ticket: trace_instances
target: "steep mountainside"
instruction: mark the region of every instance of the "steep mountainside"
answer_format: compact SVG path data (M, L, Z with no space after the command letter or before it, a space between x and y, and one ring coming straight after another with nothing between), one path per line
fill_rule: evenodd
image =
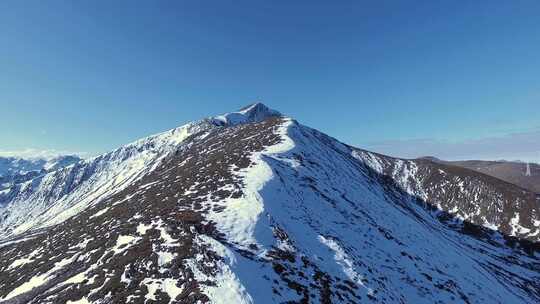
M17 216L7 211L3 225L5 232L0 248L0 303L399 303L535 303L540 301L540 257L534 244L505 235L505 227L514 227L516 236L536 240L537 205L531 207L527 191L472 171L457 172L438 164L399 160L352 148L261 105L256 104L241 111L200 121L146 139L84 163L80 169L64 169L61 174L39 179L33 188L13 190L11 199L4 199L4 210L18 210ZM479 205L479 215L500 228L500 233L467 221L477 219L468 210ZM530 206L532 226L526 234L527 221L513 217L524 206ZM43 203L42 213L22 210L40 198ZM27 225L23 217L29 217L32 224ZM121 178L119 186L111 181ZM140 165L133 167L133 157ZM506 215L505 208L515 208Z
M534 193L494 177L476 172L476 171L427 159L409 160L397 159L357 149L355 155L361 159L379 173L392 178L401 187L409 193L422 199L435 208L434 213L440 217L447 217L447 212L453 217L491 229L500 231L506 235L534 241L540 241L540 216L539 212L540 202L538 196ZM439 209L446 212L440 214Z
M508 161L484 161L478 160L456 161L444 161L435 159L436 162L439 162L462 167L477 171L489 175L496 177L500 179L519 186L523 188L534 192L540 194L540 165L535 163L514 162Z

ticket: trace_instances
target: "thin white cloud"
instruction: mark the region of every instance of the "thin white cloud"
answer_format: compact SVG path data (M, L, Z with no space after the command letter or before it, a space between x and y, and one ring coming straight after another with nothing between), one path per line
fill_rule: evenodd
M482 160L517 160L540 163L540 129L534 129L527 132L513 133L502 136L467 140L454 142L432 139L394 140L379 142L375 142L367 145L366 149L381 153L404 158L414 158L424 156L434 156L442 159L449 160L479 159Z
M50 159L62 155L76 155L82 157L88 156L88 153L84 152L77 152L60 150L48 149L43 150L39 149L29 148L28 149L16 150L0 150L0 157L16 157L28 159Z

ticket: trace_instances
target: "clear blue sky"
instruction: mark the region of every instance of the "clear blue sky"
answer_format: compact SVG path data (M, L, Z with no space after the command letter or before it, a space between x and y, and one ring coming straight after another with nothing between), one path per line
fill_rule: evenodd
M540 142L540 1L386 1L14 1L0 1L0 151L23 150L29 148L100 153L144 136L171 128L202 117L234 110L257 99L278 110L350 144L402 156L434 154L449 158L486 157L462 150L468 145L494 141L506 147L518 134L526 139L517 145ZM493 155L488 157L525 157L535 151L510 151L510 155ZM457 154L445 155L449 145Z

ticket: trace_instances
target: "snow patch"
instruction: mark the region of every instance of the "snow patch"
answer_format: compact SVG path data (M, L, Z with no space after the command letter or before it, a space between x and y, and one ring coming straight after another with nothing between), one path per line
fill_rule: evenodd
M7 294L5 298L0 299L3 301L8 300L28 292L35 288L36 288L46 283L53 278L55 273L67 265L71 264L78 256L77 254L69 258L67 258L55 263L54 267L45 273L43 274L32 277L30 280L26 282L14 289L8 294Z
M136 229L138 234L143 235L145 235L148 230L152 229L152 225L146 225L143 223L139 223Z
M99 211L95 214L89 217L89 219L96 218L106 213L110 208L111 207L107 207Z
M339 245L335 240L319 235L318 239L321 243L325 245L334 252L334 259L339 266L341 267L343 272L350 280L363 287L367 290L367 294L373 295L373 290L365 286L362 281L363 276L357 273L355 269L352 261L342 248Z
M68 304L90 304L91 302L90 303L86 297L84 297L79 300L71 301L69 300L65 303Z
M112 250L116 254L122 253L122 252L126 250L133 245L138 242L142 238L128 235L119 235L117 239L116 243Z

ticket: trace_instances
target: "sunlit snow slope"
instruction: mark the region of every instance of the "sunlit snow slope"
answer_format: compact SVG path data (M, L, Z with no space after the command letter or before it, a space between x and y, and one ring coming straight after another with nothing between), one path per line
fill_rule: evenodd
M526 234L528 222L514 219L523 205L536 215L537 206L529 201L528 193L516 194L519 188L467 171L456 172L450 167L437 167L432 164L394 159L350 147L257 103L241 111L206 120L181 138L171 135L157 141L154 136L142 141L153 145L134 144L129 157L123 157L123 167L110 177L101 177L101 185L86 191L76 187L59 198L46 201L54 208L43 207L44 214L30 214L33 226L24 229L45 228L24 233L15 224L4 244L0 244L0 303L536 303L540 301L540 257L534 233L536 224L534 215ZM110 185L118 176L122 176L121 188ZM131 158L146 160L131 169ZM497 206L513 210L497 214ZM145 151L153 157L136 156ZM5 206L18 203L14 199Z

